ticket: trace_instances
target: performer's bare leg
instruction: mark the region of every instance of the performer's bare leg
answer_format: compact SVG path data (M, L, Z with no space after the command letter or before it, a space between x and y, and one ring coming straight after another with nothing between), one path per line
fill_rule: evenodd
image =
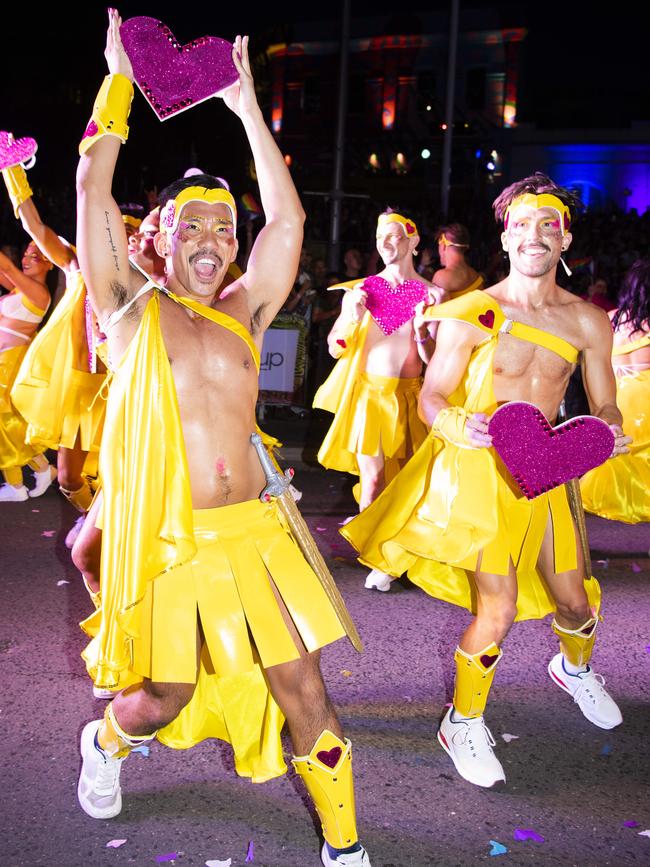
M360 490L359 511L363 511L380 495L386 486L385 469L385 459L382 452L377 456L358 454L356 456L360 474ZM394 577L377 569L373 569L366 578L365 585L366 589L376 589L384 592L390 590L391 583Z
M100 564L102 531L95 526L96 520L103 501L103 495L100 490L87 514L82 528L73 546L71 553L73 563L81 573L87 588L91 595L100 593Z

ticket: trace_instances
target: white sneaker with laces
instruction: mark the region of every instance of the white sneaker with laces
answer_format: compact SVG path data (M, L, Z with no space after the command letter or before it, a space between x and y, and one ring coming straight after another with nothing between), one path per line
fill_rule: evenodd
M377 569L373 569L368 575L365 581L365 589L376 589L383 592L387 592L390 590L393 577Z
M29 497L28 490L24 484L18 487L4 483L6 484L0 485L0 502L19 502L26 501Z
M121 791L119 780L121 765L125 758L109 757L96 743L96 734L103 720L93 720L85 726L82 733L80 748L82 759L82 767L77 790L79 803L85 813L94 818L105 819L114 817L120 813L122 805Z
M324 867L372 867L366 850L362 847L356 852L345 854L340 854L335 860L331 857L326 843L324 843L321 853L321 860Z
M29 492L29 497L34 498L42 495L50 486L57 477L57 472L55 468L49 465L47 469L41 472L34 472L35 484L33 488Z
M573 697L574 701L588 720L597 726L604 729L611 729L622 723L623 719L620 710L615 702L604 687L605 680L602 675L596 674L589 665L585 671L577 674L569 674L564 667L562 653L558 653L553 657L548 666L548 672L554 683Z
M115 691L95 686L93 686L93 695L95 699L102 700L110 700L114 698L116 694Z
M502 766L492 749L495 741L482 716L470 719L466 718L452 719L453 707L450 707L440 725L437 736L441 745L451 758L458 772L465 780L482 787L491 787L498 782L505 782L505 774Z
M65 546L70 550L73 548L74 544L80 533L85 521L87 512L78 517L73 525L65 537Z

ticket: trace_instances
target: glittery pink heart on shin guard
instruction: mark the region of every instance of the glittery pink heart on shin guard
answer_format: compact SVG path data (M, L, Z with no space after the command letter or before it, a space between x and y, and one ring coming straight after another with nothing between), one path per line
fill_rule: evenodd
M428 293L425 285L420 280L407 280L395 287L383 278L375 274L365 279L362 288L367 294L366 306L373 318L384 334L389 335L395 331L413 317L416 305L427 298Z
M615 441L614 435L606 422L591 416L578 416L553 428L536 406L526 402L510 402L498 408L491 418L488 428L495 449L527 499L531 499L585 473L601 464L611 456Z
M340 760L342 753L341 747L336 746L328 751L324 750L317 752L316 757L321 763L332 769L334 769Z
M26 137L15 139L12 133L4 131L0 131L0 171L23 163L26 168L30 168L35 160L35 154L37 150L37 142L32 138Z
M122 25L120 32L124 47L132 63L135 81L146 99L160 120L166 120L219 93L237 81L239 77L232 58L232 44L220 38L212 36L202 36L184 45L180 44L172 32L162 21L146 16L138 16L127 20Z

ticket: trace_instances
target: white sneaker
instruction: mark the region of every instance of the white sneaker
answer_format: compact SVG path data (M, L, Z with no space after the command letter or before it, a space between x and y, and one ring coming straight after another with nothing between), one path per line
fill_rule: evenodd
M34 472L35 484L33 488L29 492L29 497L34 498L42 495L50 486L57 477L57 472L55 468L49 465L47 469L41 472Z
M80 533L85 521L87 513L84 513L78 517L72 527L68 532L65 538L65 547L71 550Z
M490 788L498 782L505 782L505 774L502 766L492 749L495 743L490 731L485 724L483 716L469 719L463 718L452 720L453 707L450 707L440 725L437 736L441 745L451 758L459 774L466 780L478 786Z
M121 791L119 780L121 765L124 758L109 757L96 743L96 734L103 720L93 720L84 727L81 737L80 749L82 758L82 767L77 790L79 803L86 814L94 818L103 819L111 818L119 814L122 806Z
M324 843L321 853L321 860L324 867L371 867L369 857L366 851L363 847L356 852L345 854L340 854L335 860L331 857L326 843Z
M15 487L5 483L0 488L0 502L19 502L26 501L29 497L28 490L24 484L19 487Z
M386 592L390 590L393 577L374 568L368 575L365 581L365 589L376 589L383 592Z
M93 686L93 695L95 699L102 700L110 700L115 697L116 693L115 691L95 686Z
M575 675L567 672L564 666L562 653L558 653L553 657L548 666L548 671L551 678L560 688L571 695L586 718L598 727L605 729L611 729L622 723L623 719L620 710L615 702L604 687L605 680L602 675L596 674L588 665L585 671Z

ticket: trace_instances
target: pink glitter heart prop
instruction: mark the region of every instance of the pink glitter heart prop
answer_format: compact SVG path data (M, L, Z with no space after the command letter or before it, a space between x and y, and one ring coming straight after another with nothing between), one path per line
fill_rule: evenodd
M323 764L332 769L335 768L339 761L342 754L342 750L341 747L336 746L328 751L323 750L318 752L316 758Z
M496 450L527 499L531 499L585 473L589 470L601 464L611 456L614 447L615 437L608 425L601 420L591 416L579 416L553 428L539 409L528 402L511 402L499 407L490 419L488 430Z
M37 143L33 138L25 137L16 140L11 132L0 131L0 170L12 167L20 164L24 164L25 168L30 168L33 164L35 160L35 154L37 150Z
M428 295L426 287L421 281L413 280L407 280L398 286L394 287L382 277L375 275L365 279L362 288L367 294L367 300L366 305L372 317L384 334L390 335L405 323L413 317L415 308L419 302L427 299Z
M216 95L237 81L239 76L232 58L232 44L218 37L203 36L181 46L171 31L164 23L152 17L140 16L129 19L123 23L120 33L126 51L132 64L136 83L160 120L166 120Z

